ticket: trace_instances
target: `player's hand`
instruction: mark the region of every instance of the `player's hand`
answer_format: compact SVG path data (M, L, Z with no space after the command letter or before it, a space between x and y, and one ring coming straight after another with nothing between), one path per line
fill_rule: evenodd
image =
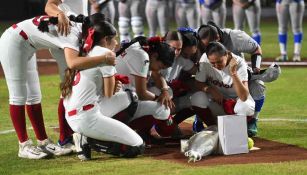
M255 68L257 67L253 68L252 67L253 73L254 74L259 74L260 72L260 68Z
M58 34L59 32L61 36L62 35L67 36L70 32L70 21L68 17L63 13L65 12L61 12L57 15L58 19L58 25L57 23L58 29Z
M111 52L107 52L105 55L105 58L104 63L110 65L114 65L112 66L116 65L116 56L114 52L110 51Z
M212 96L213 101L214 101L219 104L222 105L223 103L224 98L222 94L215 88L210 88L210 93Z
M237 73L237 70L238 62L233 58L232 57L229 63L229 70L231 75L233 75Z
M118 92L122 89L122 85L121 81L117 80L115 82L115 86L114 95L117 91Z
M176 106L175 105L172 100L170 95L169 95L168 91L162 91L160 95L157 100L159 102L162 104L163 104L167 107L171 109L172 109Z

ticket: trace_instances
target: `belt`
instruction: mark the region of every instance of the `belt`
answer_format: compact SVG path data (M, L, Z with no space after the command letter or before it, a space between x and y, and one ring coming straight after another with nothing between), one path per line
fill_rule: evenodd
M79 112L82 111L86 111L92 109L94 106L94 104L89 104L82 107L82 108L78 110L79 109L75 109L68 112L68 116L70 117L76 115L79 110Z
M25 39L23 40L28 40L28 37L26 33L22 30L20 30L19 35L23 37ZM13 29L17 29L18 28L17 24L13 24L12 27Z

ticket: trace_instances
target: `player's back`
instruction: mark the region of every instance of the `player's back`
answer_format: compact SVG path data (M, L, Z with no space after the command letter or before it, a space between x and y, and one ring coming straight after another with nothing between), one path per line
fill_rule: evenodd
M72 22L71 33L67 36L63 36L57 33L57 26L52 24L48 25L49 31L50 32L42 32L38 30L38 27L40 20L45 20L43 19L48 17L46 16L40 16L17 23L19 24L16 25L25 32L28 38L30 43L37 49L50 49L48 48L57 49L63 49L66 47L72 48L73 49L79 51L79 36L81 36L81 24L75 23Z

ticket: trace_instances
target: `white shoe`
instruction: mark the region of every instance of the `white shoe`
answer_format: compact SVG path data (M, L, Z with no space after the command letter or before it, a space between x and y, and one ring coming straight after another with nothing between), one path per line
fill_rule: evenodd
M42 159L47 157L48 155L39 149L35 146L33 144L32 140L30 139L22 143L19 143L19 148L18 157L32 159Z
M72 151L71 149L63 148L62 147L57 145L58 144L54 144L50 139L46 139L42 141L37 140L39 141L37 141L38 143L38 147L44 152L48 154L50 154L58 156L70 154Z
M292 59L293 61L300 62L301 60L301 59L300 55L296 54L295 53Z
M76 151L77 153L76 148L74 144L69 142L69 143L64 144L66 145L59 145L58 143L59 146L65 149L69 149L73 151L72 152L76 153Z

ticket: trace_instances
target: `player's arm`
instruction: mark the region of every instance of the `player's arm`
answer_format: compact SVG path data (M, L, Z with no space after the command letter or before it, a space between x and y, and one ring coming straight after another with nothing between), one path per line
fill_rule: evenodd
M198 70L198 68L195 64L191 69L186 72L190 73L188 74L195 75Z
M251 58L251 62L252 68L254 73L259 73L260 71L262 59L262 51L260 46L258 45L257 49L252 53Z
M205 82L202 82L195 80L195 86L197 90L202 91L206 93L211 94L213 100L218 103L221 104L222 104L224 98L223 96L215 87L207 85Z
M236 60L233 57L230 61L229 65L229 69L231 76L233 80L233 85L236 92L236 93L240 99L240 100L245 101L247 100L249 94L248 85L247 81L241 81L237 73L237 68L238 64Z
M68 17L65 14L62 10L58 8L58 4L59 5L63 2L60 0L48 0L45 7L45 12L50 16L58 17L58 32L62 35L63 35L67 36L70 32L70 26Z
M155 95L149 91L147 89L147 79L144 77L139 76L135 75L133 75L135 78L135 86L136 92L138 96L139 99L142 100L149 100L154 101L155 99Z
M88 57L89 56L85 57L79 56L79 52L73 49L69 48L65 48L64 51L65 57L67 64L67 66L71 69L79 69L77 70L91 68L96 66L102 63L105 63L110 65L115 64L115 56L114 52L108 52L100 56Z
M114 95L115 83L115 77L113 76L109 77L105 77L103 78L104 84L104 96L108 98L112 97L113 93Z
M171 109L175 106L168 91L168 86L165 80L158 71L152 71L151 77L152 77L156 85L161 91L161 93L159 97L158 96L158 101L165 105L165 106L170 108Z

